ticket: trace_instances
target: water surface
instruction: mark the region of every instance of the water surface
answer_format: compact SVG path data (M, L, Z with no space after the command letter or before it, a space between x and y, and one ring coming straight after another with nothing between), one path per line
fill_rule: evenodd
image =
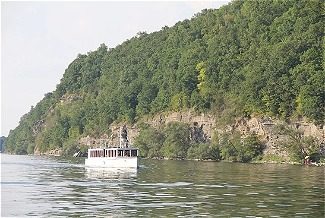
M66 217L71 216L80 217L138 217L142 216L149 217L165 216L170 217L191 217L195 216L220 217L324 217L324 167L316 167L270 164L248 164L212 162L157 160L140 160L140 170L134 171L109 171L84 169L83 159L68 159L49 157L8 155L1 154L1 161L1 216L19 216Z

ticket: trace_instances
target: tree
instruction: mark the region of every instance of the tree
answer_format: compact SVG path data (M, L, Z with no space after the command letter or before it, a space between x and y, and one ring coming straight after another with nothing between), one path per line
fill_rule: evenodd
M166 137L161 150L164 156L164 157L171 158L185 158L187 154L187 151L190 145L189 134L190 136L189 127L187 124L175 122L172 122L167 124L167 125L164 129L164 134Z
M274 131L278 134L286 136L286 137L285 141L281 142L290 155L292 161L295 161L300 162L307 156L309 156L315 153L320 153L321 143L316 140L315 138L311 137L306 137L298 130L296 130L291 127L284 125L277 125Z
M136 139L134 144L139 148L141 156L145 157L154 158L159 158L163 157L161 152L161 148L165 139L165 136L159 131L151 127L147 126L145 128L141 129L140 133Z

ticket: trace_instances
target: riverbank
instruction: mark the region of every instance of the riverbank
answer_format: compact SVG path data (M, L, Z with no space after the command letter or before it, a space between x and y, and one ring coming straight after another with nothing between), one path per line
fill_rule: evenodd
M325 167L325 158L323 158L321 162L317 163L316 162L312 162L309 164L303 164L303 160L302 162L295 162L275 161L270 161L272 160L267 161L262 159L263 160L256 160L249 162L240 162L225 160L214 160L190 159L170 158L156 158L140 157L141 159L146 160L171 160L184 161L188 161L207 162L233 163L252 164L272 164L291 165L310 166ZM47 153L29 154L27 155L30 156L43 156L52 157L69 158L67 159L74 158L86 158L84 157L75 157L72 155L62 155L54 155L54 152L45 152ZM15 154L14 154L2 152L1 154L10 155L17 155Z
M184 161L188 161L207 162L216 162L233 163L252 164L286 164L291 165L310 166L324 166L325 168L325 159L324 157L324 161L319 163L312 162L309 164L305 164L301 162L292 162L274 161L256 160L249 162L238 162L226 160L210 160L194 159L190 159L164 158L144 158L146 157L140 159L149 160L171 160Z

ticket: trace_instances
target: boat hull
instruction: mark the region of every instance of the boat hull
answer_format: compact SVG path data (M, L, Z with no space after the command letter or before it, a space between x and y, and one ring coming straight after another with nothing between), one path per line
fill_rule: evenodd
M105 168L138 168L138 157L117 157L113 158L105 157L99 157L97 158L87 158L85 161L85 165L86 167Z

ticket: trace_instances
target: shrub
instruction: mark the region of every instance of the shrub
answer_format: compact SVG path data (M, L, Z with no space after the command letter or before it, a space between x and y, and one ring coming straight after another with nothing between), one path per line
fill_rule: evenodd
M153 128L149 126L144 126L141 130L139 134L135 139L134 143L136 147L138 147L140 151L140 155L143 157L156 158L161 158L162 156L161 152L160 150L164 141L164 136L160 131Z
M70 156L74 154L80 150L79 147L79 145L77 141L73 140L70 140L66 142L63 146L63 155L68 156Z
M302 162L302 160L306 157L304 156L309 156L312 154L320 154L321 150L321 143L319 143L316 139L316 138L309 136L307 137L303 136L303 133L288 126L284 125L279 125L275 127L275 132L278 134L286 136L285 140L280 142L284 147L286 151L290 154L290 157L291 161Z
M180 159L186 158L187 154L187 151L190 145L190 141L189 137L190 135L189 128L188 124L181 123L177 122L172 122L167 124L167 125L164 129L165 140L164 142L161 150L164 156L164 157L171 158L182 158Z
M230 161L247 162L249 162L257 158L261 155L264 148L262 144L256 135L251 135L243 139L242 140L240 136L238 133L232 134L234 135L225 134L221 136L220 145L220 151L222 159Z
M188 149L187 154L187 158L190 159L209 160L219 160L220 156L220 152L217 146L215 146L209 143L201 143L199 144L194 144Z
M239 143L240 143L240 135L238 134L236 134L232 136L228 134L225 134L221 135L219 143L220 149L220 154L222 159L224 160L233 161L237 161L238 152L237 148Z
M242 140L238 155L238 160L241 162L249 162L255 158L258 158L262 153L264 148L263 146L256 135L251 135Z

